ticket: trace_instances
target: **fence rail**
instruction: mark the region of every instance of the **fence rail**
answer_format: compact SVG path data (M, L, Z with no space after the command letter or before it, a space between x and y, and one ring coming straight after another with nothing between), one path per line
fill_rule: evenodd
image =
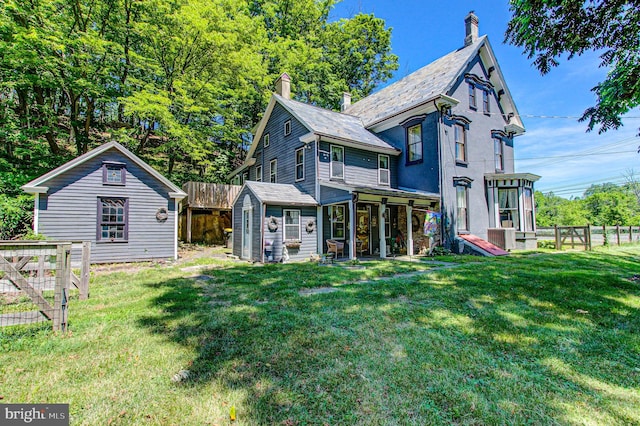
M640 242L640 226L588 226L566 226L544 227L537 227L536 236L539 242L544 241L553 241L555 248L559 250L568 245L574 248L578 246L588 250L595 246L610 245L620 245L624 243Z
M11 326L52 320L53 330L66 330L69 289L71 285L77 286L81 300L89 297L89 276L90 242L77 243L54 241L0 241L0 326ZM82 248L82 258L79 278L71 271L71 252L74 247Z

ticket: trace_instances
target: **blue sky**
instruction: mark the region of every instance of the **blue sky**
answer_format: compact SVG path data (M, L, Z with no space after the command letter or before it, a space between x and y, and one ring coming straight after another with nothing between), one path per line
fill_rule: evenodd
M359 12L372 13L386 21L387 26L392 27L392 50L399 58L399 67L390 83L405 76L440 57L462 46L464 37L464 18L472 9L479 18L479 34L488 36L508 85L528 132L515 139L516 171L534 173L542 176L535 189L566 197L580 196L591 183L623 182L625 173L635 168L636 174L640 174L640 156L637 152L640 141L637 135L640 124L640 112L637 108L626 115L622 129L598 135L597 131L585 133L586 124L576 121L586 108L595 104L595 95L589 90L603 79L607 70L598 68L599 58L592 53L562 63L545 76L541 76L517 47L503 44L504 34L511 15L507 0L464 1L454 0L447 2L428 0L344 0L333 9L331 20L352 16Z

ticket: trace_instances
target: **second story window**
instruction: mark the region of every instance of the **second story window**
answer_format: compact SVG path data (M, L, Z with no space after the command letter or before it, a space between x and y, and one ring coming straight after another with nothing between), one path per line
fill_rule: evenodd
M330 177L337 179L344 179L344 148L340 146L331 145Z
M390 176L389 159L389 155L378 155L378 183L382 185L390 185Z
M274 159L270 161L270 182L272 183L276 183L277 181L277 159Z
M261 165L257 165L255 169L255 181L260 182L262 181L262 167Z
M268 147L270 144L270 137L269 133L268 133L263 136L263 147Z
M126 181L126 169L125 164L121 163L117 163L105 162L103 165L103 184L108 185L125 185Z
M297 181L304 180L304 147L295 151L295 180Z
M476 94L476 88L474 84L470 83L468 84L469 96L469 107L473 109L477 109Z
M490 112L490 102L489 91L485 89L485 90L482 91L483 103L483 111L485 114L489 114Z
M421 161L423 157L422 142L422 130L421 123L407 128L407 163L412 163L416 162Z
M291 132L291 120L287 120L284 124L284 136L288 136Z
M466 132L465 127L461 124L454 124L455 155L456 162L465 163L467 162L467 155Z
M494 148L495 170L499 172L504 171L504 144L502 140L496 137L493 138L494 144Z

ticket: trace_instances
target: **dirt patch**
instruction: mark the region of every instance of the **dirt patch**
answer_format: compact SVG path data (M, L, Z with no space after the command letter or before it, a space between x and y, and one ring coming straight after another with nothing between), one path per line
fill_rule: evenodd
M299 294L302 296L305 296L319 294L323 294L335 292L339 290L339 289L332 287L318 287L320 288L304 289L299 290Z

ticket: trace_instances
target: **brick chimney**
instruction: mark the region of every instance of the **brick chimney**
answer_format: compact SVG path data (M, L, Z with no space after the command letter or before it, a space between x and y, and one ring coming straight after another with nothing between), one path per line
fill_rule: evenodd
M343 95L341 105L341 111L343 111L351 105L351 94L347 92L344 92Z
M464 21L465 23L465 31L466 35L464 41L464 47L468 46L474 43L478 39L479 27L478 28L479 21L478 17L474 13L474 11L470 11L468 15L466 16Z
M281 96L287 99L291 99L291 93L290 84L291 80L288 74L285 72L277 79L275 83L276 89L276 93Z

